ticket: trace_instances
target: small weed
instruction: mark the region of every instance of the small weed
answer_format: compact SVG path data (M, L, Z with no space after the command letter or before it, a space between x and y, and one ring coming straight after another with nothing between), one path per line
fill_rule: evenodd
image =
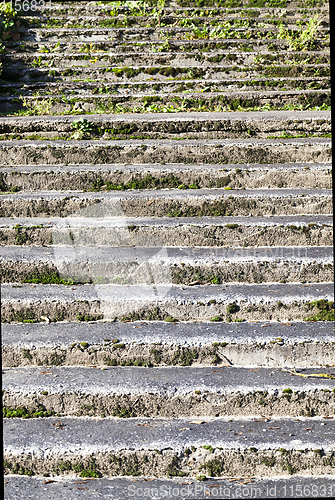
M103 319L103 316L99 315L94 315L96 316L91 315L87 315L79 314L77 316L77 320L81 322L86 321L84 322L95 321L102 319Z
M70 138L75 139L81 139L91 134L95 128L93 124L86 119L81 117L80 119L76 120L74 120L71 124L71 128L75 130Z
M218 322L222 321L222 318L218 316L215 316L209 320L212 322Z
M167 316L165 319L166 322L175 322L178 321L174 318L170 316Z

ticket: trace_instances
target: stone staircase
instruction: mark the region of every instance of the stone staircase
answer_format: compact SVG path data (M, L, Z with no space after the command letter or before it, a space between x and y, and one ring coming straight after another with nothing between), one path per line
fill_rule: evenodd
M122 2L53 2L43 9L33 6L16 16L16 35L3 42L0 103L0 213L5 499L161 499L331 497L335 495L335 392L333 252L329 40L329 3L322 0L181 0Z

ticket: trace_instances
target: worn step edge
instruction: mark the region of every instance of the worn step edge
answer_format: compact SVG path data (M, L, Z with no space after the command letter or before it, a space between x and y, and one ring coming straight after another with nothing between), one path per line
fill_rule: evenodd
M75 286L53 285L2 285L2 322L30 321L34 322L44 321L42 315L48 321L101 320L114 321L118 319L123 321L140 320L198 320L231 321L235 319L275 321L300 321L320 313L331 320L333 314L329 308L332 304L327 302L334 299L334 283L309 284L307 287L302 284L272 284L213 285L195 286L159 285L79 285ZM322 312L316 302L321 300L320 305Z
M54 231L52 238L52 246L40 247L7 246L0 249L0 263L2 268L1 283L27 283L59 282L60 278L66 281L81 283L151 284L153 279L155 284L174 284L245 283L292 283L303 282L316 283L332 281L334 272L332 247L281 247L252 249L248 248L233 249L218 247L214 248L166 247L158 237L153 247L151 240L147 242L137 238L125 229L124 234L118 235L113 231L106 235L109 245L97 246L88 239L79 238Z
M130 366L136 363L164 366L166 361L172 358L177 366L186 364L196 366L230 363L235 366L254 368L261 366L271 368L275 366L294 368L302 368L332 365L335 351L335 338L334 325L326 322L295 322L286 324L257 322L253 323L179 323L151 322L113 323L76 323L2 324L2 367L37 366L45 365L100 366L112 365L119 366ZM112 340L117 341L123 348L115 347Z
M198 476L199 472L217 477L224 476L276 476L302 473L308 475L332 474L334 465L333 449L335 421L316 418L301 418L297 421L290 419L264 419L260 422L248 418L227 420L222 418L197 420L197 424L191 423L193 419L111 419L65 418L60 421L56 418L36 419L4 419L4 448L5 474L21 468L29 474L58 474L62 471L67 475L76 471L94 470L100 475L125 475L129 474L159 476L180 475ZM255 431L240 435L242 425ZM214 451L203 449L204 444L212 446Z
M326 368L316 368L299 370L304 375L316 374L308 378L296 376L292 376L290 372L274 368L258 368L257 370L237 367L227 367L227 361L222 359L224 368L202 367L113 367L98 369L87 367L56 367L46 370L42 367L5 368L2 375L3 405L5 410L10 411L25 407L32 411L43 407L43 411L59 416L108 416L177 418L199 415L217 417L234 415L234 417L266 414L268 416L333 416L335 407L335 380L315 377L315 375L332 373Z

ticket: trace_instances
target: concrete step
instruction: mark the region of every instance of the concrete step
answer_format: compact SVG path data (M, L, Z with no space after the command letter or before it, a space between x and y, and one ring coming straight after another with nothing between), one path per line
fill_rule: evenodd
M32 40L55 42L56 44L60 37L65 41L73 41L74 39L88 43L98 41L102 42L109 39L122 39L125 43L137 41L136 42L164 40L167 38L173 38L177 40L188 40L193 38L190 27L186 28L176 26L172 27L158 27L157 24L153 27L98 27L68 27L20 28L21 40L25 38ZM241 40L253 38L262 39L281 39L281 30L277 27L265 27L257 26L255 27L234 27L229 31L225 35L227 39L241 39ZM318 27L316 38L329 42L330 27ZM302 32L301 28L297 26L290 26L290 32Z
M99 498L111 499L111 489L113 498L123 499L127 495L136 500L141 500L144 494L155 496L156 500L164 500L167 496L175 493L178 498L184 498L190 500L201 500L209 495L215 498L236 498L243 490L264 498L284 498L291 492L314 491L316 495L329 492L331 496L335 488L335 478L329 475L313 476L300 475L271 478L261 477L248 478L244 477L238 477L223 479L208 479L204 483L191 478L162 478L158 479L150 478L102 478L93 480L81 477L79 481L77 477L52 476L52 480L45 477L29 477L13 475L7 475L4 487L6 500L27 500L32 490L40 500L62 500L67 499L70 493L73 500L95 500Z
M93 56L100 52L133 53L145 51L149 53L176 51L191 52L197 51L200 53L204 52L226 50L251 52L255 51L259 53L271 51L273 52L283 50L289 47L289 42L285 39L258 38L244 39L235 38L199 39L182 40L169 38L166 42L158 39L134 41L130 40L125 44L116 38L104 39L100 40L96 37L88 43L82 39L77 40L74 36L72 40L63 41L61 38L56 42L47 38L42 40L30 37L24 39L24 43L11 39L6 42L5 52L11 52L14 50L18 53L30 52L49 53L59 54L59 52L68 53L79 51ZM313 50L329 51L329 40L319 37L317 33L313 39Z
M41 111L46 115L69 114L73 115L99 113L154 113L166 111L170 113L177 113L188 108L190 112L235 111L264 111L293 110L297 111L314 109L314 111L330 109L330 92L326 90L272 91L243 91L228 93L214 92L178 93L150 94L143 92L130 94L126 89L120 94L96 95L88 93L71 94L71 97L65 94L37 95L27 95L21 98L4 96L0 98L0 108L3 113L18 115L38 116ZM15 138L21 138L20 134L11 134L7 136L0 137L0 140ZM139 138L144 136L132 135L131 138ZM62 139L63 133L54 136ZM35 140L45 136L35 136ZM113 139L119 136L114 134Z
M97 95L101 97L108 96L112 97L116 94L141 94L159 96L181 92L185 94L199 93L206 94L210 92L214 97L221 92L225 92L229 98L230 93L247 92L253 91L255 93L262 91L264 95L271 95L271 92L280 92L283 97L285 92L294 91L298 93L304 90L330 90L330 79L326 77L319 77L317 81L313 77L291 78L281 77L273 81L266 78L256 78L252 80L243 78L229 78L223 80L175 80L158 83L149 80L143 81L130 81L126 83L116 83L109 85L100 81L99 87L95 82L86 81L58 82L34 82L21 84L13 83L4 83L1 92L2 106L6 99L11 99L20 95L30 97L34 92L37 100L40 96L58 95L64 92L70 100L72 95L79 95L83 97Z
M302 16L281 15L277 12L270 17L257 12L247 13L242 10L236 12L218 11L208 10L199 16L199 12L179 10L168 13L162 11L159 17L154 10L135 14L130 12L123 15L112 10L107 11L103 13L85 12L75 16L73 12L59 13L48 12L37 15L26 13L20 16L20 23L23 27L36 28L44 27L45 29L54 28L101 28L127 28L140 27L151 28L184 27L188 27L192 33L196 27L204 27L212 28L219 27L227 32L227 28L232 30L243 27L247 29L255 27L268 28L283 26L287 29L308 28L310 20ZM329 13L324 12L318 14L319 27L329 27Z
M317 377L318 374L327 374L335 379L332 369L323 368L301 369L300 374L310 376L307 378L274 368L260 368L256 371L247 368L179 367L109 367L102 370L88 367L53 367L49 370L43 367L8 368L3 371L2 378L4 415L23 407L32 413L43 407L43 411L57 416L142 417L178 418L191 416L228 417L245 417L266 415L271 417L322 416L333 416L335 407L335 380ZM268 380L266 390L264 390L264 380Z
M271 11L272 17L270 17L268 9L247 6L248 8L239 6L234 8L220 7L212 7L199 8L199 6L169 7L166 6L159 8L160 14L160 23L163 25L170 22L171 19L193 19L204 18L237 19L241 18L254 19L260 18L266 21L276 18L291 21L300 20L306 24L306 13L311 17L316 14L323 20L329 20L329 8L312 8L308 7L303 9L289 7L285 8L278 8ZM132 20L135 19L143 19L158 18L158 12L156 6L146 6L145 10L140 8L130 10L126 3L119 5L97 4L93 5L89 3L83 6L76 5L62 2L62 5L53 5L45 4L44 8L35 10L31 9L20 13L21 15L20 19L24 19L28 16L32 16L39 20L44 18L46 20L51 19L64 18L73 20L77 19L95 18L99 19L104 18L115 19L115 18Z
M0 139L18 138L27 139L33 135L35 141L39 139L84 139L90 137L97 139L122 138L160 139L189 138L233 138L238 139L254 137L266 139L270 136L280 138L284 131L287 136L312 135L331 135L331 118L330 111L303 111L233 112L229 112L208 112L196 113L192 112L164 113L155 113L110 115L90 115L89 120L79 115L75 116L9 117L2 118L0 122ZM78 120L86 119L88 132L76 132L75 126Z
M55 217L7 218L0 218L0 245L33 246L43 246L54 245L71 240L74 245L78 244L103 247L112 241L116 244L146 246L192 247L197 246L236 248L241 247L296 247L333 246L333 220L331 215L304 216L232 217L183 217L173 218L129 217L125 219L118 217L73 217L59 218Z
M156 284L183 284L258 283L270 283L274 282L287 283L312 283L331 282L334 274L332 247L277 247L269 248L259 247L255 249L246 248L234 249L218 247L213 248L167 247L162 243L157 242L155 247L144 245L141 240L141 245L125 231L125 239L116 242L112 237L110 246L96 247L69 237L67 242L62 235L53 234L53 243L68 246L44 247L7 246L0 249L0 261L2 269L1 283L58 283L63 280L78 283L151 284L154 275ZM130 244L135 248L126 248Z
M186 476L195 477L201 474L216 477L285 476L302 473L306 475L332 474L334 458L332 451L335 425L333 420L325 420L321 418L277 419L226 419L222 418L186 419L95 419L84 417L80 418L16 419L5 419L4 424L4 449L5 473L23 470L25 474L75 475L75 471L84 477L137 475L160 476Z
M35 67L52 66L59 68L78 67L91 67L122 66L158 66L179 66L187 65L191 67L216 66L220 63L226 65L262 65L262 67L275 64L316 64L330 64L330 51L308 51L304 52L298 51L287 52L287 50L272 52L238 52L229 51L201 52L196 51L192 52L176 51L172 53L164 51L158 53L138 52L134 53L98 52L91 54L86 54L77 50L71 52L53 53L28 52L10 53L3 53L2 60L4 67L17 68L31 66Z
M122 68L118 68L114 66L108 66L104 68L97 66L77 66L70 68L47 67L43 66L36 68L27 67L17 68L5 67L2 71L2 81L10 81L25 83L38 81L52 81L69 82L75 80L84 81L89 80L109 83L134 81L152 80L158 83L168 81L172 79L178 80L183 79L187 80L197 79L212 80L226 78L245 78L250 79L259 78L302 77L330 77L329 64L308 64L292 65L287 63L263 67L259 65L243 66L220 65L210 66L191 66L187 65L175 66L133 66Z
M118 191L94 193L96 192L83 193L74 191L62 192L26 192L10 194L3 194L0 212L0 217L78 217L82 218L129 217L140 217L153 216L158 217L239 216L299 215L303 214L332 215L332 190L320 189L282 189L232 190L203 188L186 190L181 189L159 190L133 190L132 192Z
M331 142L329 138L309 138L285 139L204 139L199 140L187 139L181 141L162 139L135 139L131 141L123 140L85 140L79 141L73 140L31 141L0 141L0 161L3 166L26 164L26 165L51 164L110 163L220 163L224 164L233 163L275 163L298 162L331 162Z
M126 191L132 189L152 189L184 187L183 189L225 187L229 187L233 189L288 188L319 188L332 189L332 166L329 162L319 163L256 164L226 164L224 169L220 164L137 164L123 165L117 164L65 166L57 165L41 165L31 166L19 165L1 168L0 177L1 181L0 192L17 192L21 190L60 191L65 189L83 191L109 191L117 190Z
M333 324L326 322L294 322L290 323L240 322L229 323L201 322L184 322L174 323L154 321L156 322L91 322L2 324L2 367L39 366L95 366L99 367L114 366L192 366L210 366L223 365L247 368L307 368L326 367L332 370L335 349ZM292 380L299 382L301 377L297 376ZM267 388L263 383L263 391Z
M322 283L305 285L296 283L284 284L233 284L194 286L164 284L155 284L155 276L152 276L153 285L111 285L105 284L67 286L63 285L30 285L26 284L18 285L2 284L2 322L79 321L102 320L113 321L117 320L128 321L149 320L186 321L190 320L203 321L269 321L334 320L333 304L334 288L333 283Z

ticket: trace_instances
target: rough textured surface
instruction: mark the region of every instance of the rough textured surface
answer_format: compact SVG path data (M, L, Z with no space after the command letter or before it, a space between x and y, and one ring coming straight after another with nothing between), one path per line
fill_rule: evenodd
M111 239L114 244L145 246L191 246L223 247L300 246L333 246L333 220L331 216L314 215L294 216L284 216L250 217L233 216L225 217L164 217L160 218L150 217L141 218L137 217L103 217L99 218L79 217L58 218L54 217L12 218L0 218L0 245L47 246L65 243L72 234L74 246L78 243L90 246L99 246L110 245Z
M275 215L300 215L301 213L330 215L332 211L332 205L331 190L321 189L305 189L268 189L227 191L223 189L173 190L135 191L129 192L89 193L67 192L57 193L47 192L27 192L3 195L0 213L1 217L54 216L69 217L89 217L93 218L112 217L130 217L139 216L174 217L226 215L260 216Z
M119 283L121 279L126 284L151 284L153 274L155 278L155 284L169 283L186 284L227 283L231 282L250 283L283 282L330 282L333 278L333 247L286 247L247 249L203 248L193 248L185 247L177 248L161 246L151 247L136 246L136 240L125 244L135 243L136 247L130 248L112 246L96 247L98 246L84 247L81 242L76 246L73 238L66 241L54 233L52 241L68 243L68 246L32 247L5 246L0 251L0 261L2 269L2 283L38 281L40 275L52 276L56 274L63 279L81 283L92 282ZM114 237L109 244L115 245ZM150 274L147 272L150 265Z
M87 314L87 319L123 320L154 319L159 320L169 318L179 320L209 320L216 317L215 321L236 319L285 321L302 320L318 311L317 307L303 307L309 302L325 299L329 301L333 299L334 287L332 283L311 284L307 286L300 284L270 284L264 285L212 285L194 289L190 286L162 285L153 286L145 285L78 285L74 287L59 285L2 285L3 322L23 321L27 320L40 321L44 315L49 321L76 320L80 314L83 320Z
M3 406L11 409L25 407L32 410L40 407L59 416L83 415L96 416L125 416L168 417L172 418L192 416L245 416L266 414L270 416L333 416L335 407L335 380L325 378L320 380L314 375L306 378L276 369L252 369L227 367L223 368L183 368L179 367L163 368L113 367L102 370L91 368L54 367L50 370L29 367L18 369L6 369L3 374ZM317 372L322 373L319 368L301 371L305 375ZM268 380L266 392L264 390L264 379Z
M202 470L212 476L262 475L275 476L292 472L317 475L333 473L334 461L331 450L334 444L334 425L333 420L315 419L242 419L204 419L193 422L192 418L168 420L160 419L96 419L83 418L62 418L59 425L56 418L24 420L13 419L4 421L5 434L4 453L7 472L20 467L38 474L64 472L92 469L107 475L160 475L185 475L196 476ZM201 447L211 445L213 452ZM85 434L85 444L81 438Z
M102 3L94 2L52 2L36 12L35 2L2 33L0 112L0 230L2 289L3 352L6 500L21 498L133 498L227 498L334 497L334 318L332 194L329 5L323 0L180 0Z
M43 191L84 190L103 191L116 188L120 185L124 189L131 189L142 184L155 189L166 186L170 187L179 185L192 186L197 188L226 186L233 188L255 189L264 188L302 188L331 188L331 164L325 163L257 164L224 165L199 164L191 165L187 164L115 165L46 165L1 167L0 172L5 190L20 189Z
M131 163L192 163L196 162L209 163L274 163L283 163L291 161L306 162L331 162L331 140L311 137L298 139L281 139L280 142L270 139L217 139L199 140L186 139L175 144L169 140L134 140L130 143L126 141L118 140L111 141L101 140L99 142L86 140L78 141L61 141L57 140L50 142L37 140L29 143L18 140L14 144L10 141L0 141L0 160L3 165L22 164L64 164L113 162L117 161Z
M177 364L196 365L230 364L253 368L264 366L308 367L332 365L335 349L333 325L326 322L261 323L183 323L171 324L163 322L147 322L125 323L103 323L2 324L2 366L57 365L87 365L106 366L106 364L126 365L141 360L143 364L162 365L172 361ZM113 346L113 338L125 347L120 349Z
M320 111L316 112L306 111L277 111L275 112L261 112L191 113L175 113L169 116L163 113L157 113L110 115L94 115L88 119L92 126L101 128L99 136L103 137L106 129L113 129L113 135L119 135L118 130L130 129L130 133L143 134L148 138L173 138L177 134L183 134L184 139L194 136L219 138L250 137L250 126L254 135L266 139L269 135L279 133L284 129L288 133L300 134L310 132L314 134L330 133L330 111ZM0 134L12 133L13 128L19 129L21 133L36 133L43 136L48 133L45 137L52 137L51 132L56 132L55 136L70 137L73 133L72 122L85 116L69 117L57 116L47 117L7 117L0 121Z

